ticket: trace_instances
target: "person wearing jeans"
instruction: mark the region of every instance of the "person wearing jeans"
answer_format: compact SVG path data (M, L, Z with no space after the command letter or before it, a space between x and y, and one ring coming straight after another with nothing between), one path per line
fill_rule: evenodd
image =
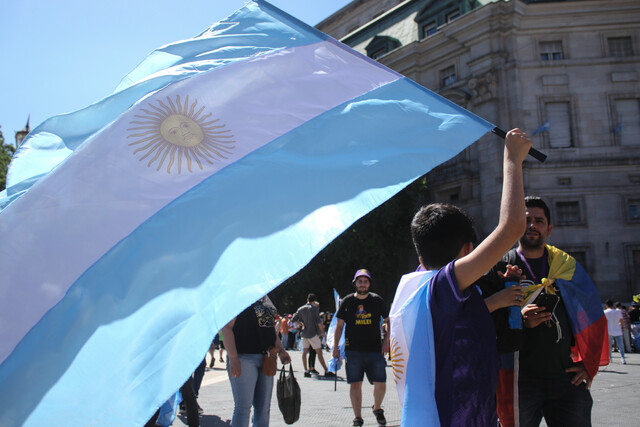
M289 363L290 359L275 331L276 309L266 295L254 303L223 327L222 331L223 339L227 353L227 368L234 401L234 409L231 423L235 427L245 427L249 426L251 407L254 411L252 426L257 427L269 427L270 405L273 387L273 376L267 376L262 373L263 356L270 347L275 347L282 363Z
M263 359L263 354L238 354L238 357L242 374L237 377L229 375L234 401L234 409L232 423L233 426L248 426L249 422L251 407L254 407L253 422L253 426L269 426L270 404L273 386L273 381L274 377L263 375L261 371ZM229 366L226 370L230 371Z
M614 308L614 304L612 300L608 300L605 304L606 308L604 312L607 319L608 327L610 357L609 355L610 362L612 359L612 354L613 342L615 341L619 350L622 364L626 364L625 357L624 344L622 336L623 335L621 326L623 321L622 314Z

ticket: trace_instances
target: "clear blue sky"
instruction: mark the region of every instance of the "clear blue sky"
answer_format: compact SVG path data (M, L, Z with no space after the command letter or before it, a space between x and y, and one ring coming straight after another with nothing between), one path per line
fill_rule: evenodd
M5 0L0 3L0 122L6 141L13 143L15 131L23 128L30 113L32 129L49 117L82 108L95 102L110 94L118 84L121 78L137 65L153 49L172 42L193 37L214 23L228 16L245 4L246 0L184 0L180 2L164 0L115 0L103 1L69 0L62 2L46 0ZM315 25L350 2L350 0L271 0L272 4L311 25Z

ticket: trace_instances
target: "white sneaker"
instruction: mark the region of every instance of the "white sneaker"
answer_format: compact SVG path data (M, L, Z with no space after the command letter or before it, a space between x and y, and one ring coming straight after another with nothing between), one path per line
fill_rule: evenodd
M622 365L626 365L626 361L625 358L621 358L621 363Z

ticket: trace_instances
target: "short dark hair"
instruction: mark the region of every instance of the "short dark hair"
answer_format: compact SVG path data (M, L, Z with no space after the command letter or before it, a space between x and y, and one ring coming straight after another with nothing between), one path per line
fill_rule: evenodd
M436 269L441 268L456 258L464 245L470 242L475 242L476 237L471 217L461 209L453 205L441 203L436 203L421 207L415 215L411 224L411 233L416 250L425 267L429 269Z
M614 308L614 304L612 300L610 299L608 299L605 303L606 306Z
M545 215L547 219L548 224L551 224L551 220L550 211L546 203L540 197L534 196L525 196L525 205L527 208L531 207L535 207L543 209Z
M313 302L317 301L317 296L313 293L309 293L307 299L308 302Z

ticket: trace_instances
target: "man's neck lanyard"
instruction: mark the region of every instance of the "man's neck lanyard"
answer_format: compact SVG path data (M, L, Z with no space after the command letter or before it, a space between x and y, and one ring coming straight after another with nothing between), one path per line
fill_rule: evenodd
M556 328L556 344L562 340L563 336L559 321L556 315L554 310L550 321L544 322L548 327L552 327L551 323L552 321ZM519 257L524 264L531 275L532 279L537 283L542 283L542 277L539 281L528 261L522 252L520 247L517 248L517 253ZM547 253L545 248L541 265L541 273L544 277L548 276L548 266ZM548 292L545 288L543 292Z
M543 254L541 270L542 276L539 280L530 265L527 259L522 252L521 248L519 246L517 249L517 254L527 269L535 283L541 283L542 277L545 277L548 275L548 265L546 249Z

